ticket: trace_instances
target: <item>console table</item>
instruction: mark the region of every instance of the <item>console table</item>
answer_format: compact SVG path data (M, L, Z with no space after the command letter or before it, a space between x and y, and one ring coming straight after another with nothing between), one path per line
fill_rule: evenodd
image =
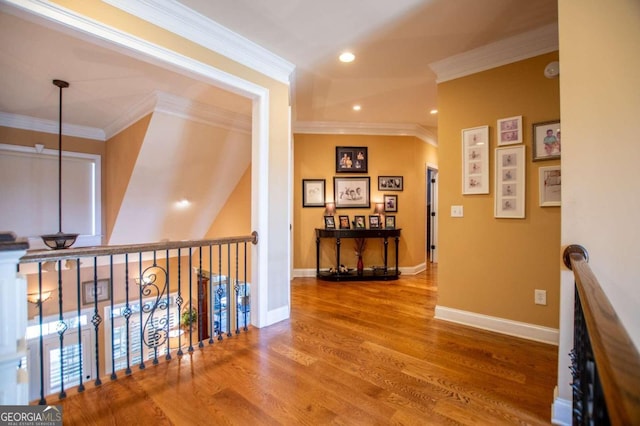
M338 281L379 280L393 280L398 279L400 273L398 269L398 254L399 238L401 233L401 229L328 229L316 228L316 277L323 280ZM355 269L344 273L339 272L341 240L344 238L382 238L384 246L384 263L383 267L372 270L364 270L360 276ZM336 249L336 272L320 271L320 243L322 238L331 238L335 239ZM393 269L388 269L388 242L389 238L394 238L395 242L395 265Z

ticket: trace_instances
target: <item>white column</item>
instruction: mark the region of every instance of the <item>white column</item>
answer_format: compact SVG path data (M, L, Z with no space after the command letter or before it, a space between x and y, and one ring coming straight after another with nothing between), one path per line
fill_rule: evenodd
M17 267L20 257L24 255L28 246L27 242L16 241L14 235L3 233L0 237L0 405L28 405L28 381L25 374L18 369L20 361L26 354L27 295L26 288L26 280L17 273Z

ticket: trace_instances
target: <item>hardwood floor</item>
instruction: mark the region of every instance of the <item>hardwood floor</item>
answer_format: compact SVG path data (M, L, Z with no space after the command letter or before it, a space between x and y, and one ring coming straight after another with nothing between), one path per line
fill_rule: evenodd
M347 425L402 424L414 425L437 424L548 424L556 379L557 347L466 327L433 319L437 287L436 272L435 268L415 276L402 276L399 281L334 283L299 277L291 282L291 319L263 329L251 329L246 333L157 365L113 381L106 378L102 386L69 396L62 402L64 424L159 425L275 424L294 425L342 424Z

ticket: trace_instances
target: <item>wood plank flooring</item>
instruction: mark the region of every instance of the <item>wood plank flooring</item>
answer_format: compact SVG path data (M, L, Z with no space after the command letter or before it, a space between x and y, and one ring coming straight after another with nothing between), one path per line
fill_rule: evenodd
M222 424L245 425L385 425L389 424L430 425L548 424L556 379L557 347L466 327L433 319L437 290L436 267L428 271L415 276L402 276L399 281L333 283L307 278L293 279L291 290L291 318L271 327L256 329L185 355L117 379L77 394L72 390L64 401L47 403L63 405L64 425L215 425Z

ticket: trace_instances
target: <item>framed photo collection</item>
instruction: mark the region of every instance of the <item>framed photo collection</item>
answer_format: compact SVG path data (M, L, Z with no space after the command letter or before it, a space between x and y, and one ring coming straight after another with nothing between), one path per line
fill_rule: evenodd
M366 176L367 177L334 177L334 198L336 208L370 208L370 177Z
M495 205L494 216L497 218L525 218L525 147L522 145L515 147L510 147L496 148L495 187Z
M368 147L350 147L336 147L336 173L367 173L368 169Z
M497 120L497 145L502 146L522 143L523 139L522 132L522 116L517 116Z
M462 193L467 195L478 194L489 194L489 127L487 126L481 126L462 130L462 154L463 158Z

